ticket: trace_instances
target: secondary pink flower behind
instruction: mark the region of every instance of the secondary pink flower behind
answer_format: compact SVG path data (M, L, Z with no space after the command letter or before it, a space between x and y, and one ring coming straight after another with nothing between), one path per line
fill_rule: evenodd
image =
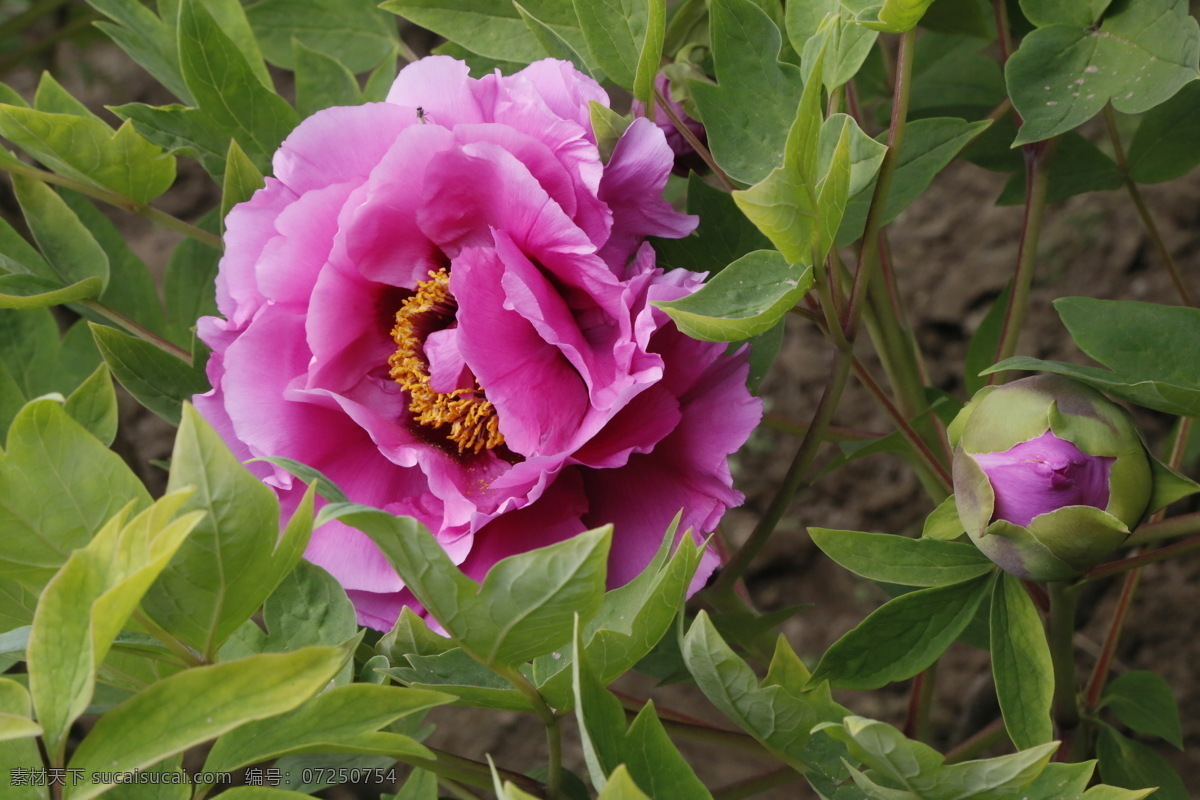
M282 144L265 187L229 214L217 289L221 318L203 318L198 332L213 351L207 370L214 389L194 402L240 457L283 456L317 468L341 486L352 500L420 519L468 574L479 579L502 557L560 541L599 524L615 523L609 584L624 584L648 562L677 510L697 537L712 530L726 509L743 499L733 488L726 458L744 442L760 417L760 403L745 389L746 353L686 338L651 301L677 299L699 288L701 275L657 269L646 236L683 237L696 225L661 199L673 157L661 131L647 120L635 120L603 165L589 126L587 101L609 102L599 86L564 62L540 61L514 75L471 79L463 63L437 56L405 67L384 103L328 109L309 117ZM329 570L346 588L364 625L386 630L413 598L370 539L334 521L315 531L305 557ZM291 505L303 488L287 472L260 463L252 466ZM697 586L717 564L710 552L702 563Z

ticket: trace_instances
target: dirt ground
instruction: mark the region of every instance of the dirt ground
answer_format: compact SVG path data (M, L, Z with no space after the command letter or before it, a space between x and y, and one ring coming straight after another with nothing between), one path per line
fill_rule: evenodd
M889 230L898 279L937 387L962 395L962 364L968 340L1015 265L1021 209L992 207L1005 178L961 162L952 166ZM831 642L856 624L885 598L881 590L839 569L816 550L803 526L903 533L917 527L930 508L908 466L892 456L874 456L855 463L803 491L748 578L754 601L763 611L808 604L780 628L810 665ZM1170 283L1125 194L1114 191L1075 198L1050 207L1042 240L1032 309L1020 353L1085 361L1068 340L1049 302L1066 295L1176 302ZM1151 669L1167 678L1180 704L1186 742L1200 744L1200 684L1193 665L1200 662L1200 639L1190 634L1200 625L1200 556L1146 568L1119 651L1116 669ZM128 101L169 102L168 98L112 47L95 40L82 50L68 41L45 60L2 76L13 87L28 94L43 67L94 107ZM516 714L450 709L433 715L439 727L430 743L471 758L492 754L497 763L521 771L543 760L543 740L535 723ZM986 653L957 644L944 662L936 684L935 743L945 749L997 716ZM806 422L821 392L832 351L802 320L791 319L781 356L762 386L769 412ZM728 514L723 526L734 542L745 536L766 504L798 441L775 432L760 432L736 459L739 487L748 495L745 506ZM1169 247L1196 289L1200 281L1200 172L1189 179L1145 190ZM164 478L149 462L169 453L171 432L157 418L126 402L122 423L131 458L152 485ZM773 767L724 748L683 744L686 752L710 786L718 787ZM194 169L158 204L171 213L190 219L215 204L217 195L207 178ZM900 725L909 696L904 684L871 693L845 693L841 701L857 713ZM1077 641L1085 671L1110 618L1115 594L1111 585L1080 610L1086 622ZM128 216L117 218L146 262L161 269L177 238ZM888 421L865 392L852 385L836 422L870 430L888 431ZM654 688L648 680L633 678L622 689L692 713L701 705L685 687ZM1164 746L1162 751L1179 768L1193 794L1200 796L1200 753L1179 754ZM794 800L811 796L803 782L762 797ZM1144 414L1151 439L1165 434L1165 420ZM6 187L0 191L0 209L11 218L15 210ZM327 797L351 798L349 790L334 790ZM583 771L577 754L568 765Z

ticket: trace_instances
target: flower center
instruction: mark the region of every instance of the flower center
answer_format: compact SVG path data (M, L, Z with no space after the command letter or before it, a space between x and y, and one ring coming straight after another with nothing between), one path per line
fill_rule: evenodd
M499 430L496 410L475 379L472 387L455 389L449 392L439 392L432 389L429 365L424 353L425 340L432 331L447 328L453 321L458 305L449 290L449 275L446 269L429 272L430 279L418 283L416 292L402 303L395 315L395 325L390 333L398 348L389 358L390 375L409 395L409 409L416 423L434 429L450 428L445 438L456 444L460 454L470 451L477 455L485 449L492 449L504 443L504 438Z

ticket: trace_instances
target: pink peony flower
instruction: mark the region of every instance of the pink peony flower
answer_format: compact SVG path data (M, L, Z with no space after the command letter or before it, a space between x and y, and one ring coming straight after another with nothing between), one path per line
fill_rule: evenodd
M996 500L991 521L1002 519L1021 526L1027 526L1034 517L1067 506L1088 506L1105 509L1109 500L1109 475L1114 457L1088 455L1073 444L1047 432L1038 437L1018 444L1003 452L974 454L974 458L989 479Z
M229 214L217 289L221 318L203 318L198 332L213 351L207 370L213 389L194 403L240 457L282 456L303 462L329 475L354 501L420 519L468 574L479 579L501 558L568 538L601 523L616 523L608 575L612 586L627 582L647 564L676 511L700 539L742 495L732 489L727 460L759 421L761 406L746 390L747 356L683 336L651 301L675 299L697 290L702 276L682 270L662 273L644 236L680 237L693 230L695 219L677 213L661 198L673 155L657 126L637 119L602 165L588 121L588 101L608 102L599 86L562 61L542 60L514 75L471 79L464 63L435 56L405 67L384 103L326 109L304 121L274 155L274 179ZM414 599L368 536L333 521L315 531L305 557L331 572L347 589L362 624L386 630ZM250 466L291 505L304 488L284 471L259 462ZM701 585L718 561L707 552L694 586Z

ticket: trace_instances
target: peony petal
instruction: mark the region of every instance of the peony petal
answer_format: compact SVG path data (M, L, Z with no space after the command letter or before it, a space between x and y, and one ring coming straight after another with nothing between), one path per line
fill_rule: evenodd
M616 145L601 182L599 197L612 208L614 219L612 235L599 254L615 269L620 271L643 237L681 238L694 230L698 222L698 217L678 213L662 196L674 162L673 156L662 132L650 121L643 118L634 120Z
M460 124L486 121L473 89L476 83L469 77L469 69L465 63L446 56L430 56L406 65L399 73L386 99L387 103L412 109L421 108L430 125L448 127Z
M357 106L332 107L318 111L303 121L283 142L273 158L274 175L298 195L339 183L361 183L394 143L403 128L419 123L414 112L382 103L369 103Z
M1079 450L1073 443L1060 439L1049 431L1034 439L1020 443L1003 452L971 455L987 475L996 497L992 520L1006 520L1020 526L1027 526L1033 518L1065 506L1082 505L1103 509L1107 506L1109 497L1109 475L1114 457L1091 456Z
M262 294L277 303L291 304L301 311L307 306L320 272L327 262L338 228L337 223L339 212L354 187L353 183L340 183L307 192L283 210L275 220L275 229L279 234L265 244L257 264L258 285Z

